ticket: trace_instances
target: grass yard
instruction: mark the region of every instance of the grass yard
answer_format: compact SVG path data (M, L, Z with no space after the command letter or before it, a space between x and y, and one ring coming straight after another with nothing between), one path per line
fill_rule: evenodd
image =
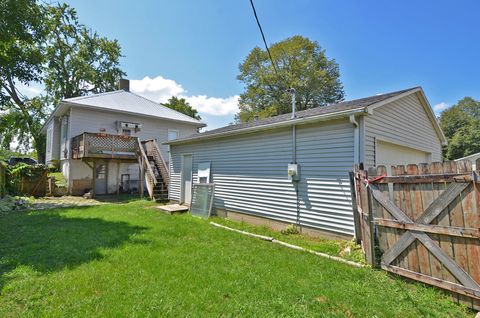
M0 218L0 317L7 317L136 317L157 316L178 317L232 316L265 317L420 317L467 317L473 314L435 289L389 277L386 273L366 268L360 269L214 227L204 220L185 215L168 216L157 211L149 201L135 201L121 204L46 210L6 215Z

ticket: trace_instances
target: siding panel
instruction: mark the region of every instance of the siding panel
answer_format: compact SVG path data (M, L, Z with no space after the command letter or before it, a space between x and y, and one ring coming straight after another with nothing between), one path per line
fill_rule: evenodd
M193 153L193 181L197 182L198 162L211 162L212 181L216 184L215 208L228 210L272 219L289 223L296 223L323 230L349 235L353 235L353 223L348 175L353 165L353 126L346 120L338 120L326 123L297 126L297 162L299 163L301 180L298 184L298 212L297 208L296 191L293 183L287 179L287 164L292 162L292 128L286 128L177 145L172 145L170 162L171 178L169 193L171 200L179 201L181 188L181 153Z
M395 143L430 153L432 161L442 161L441 142L417 95L412 94L391 103L375 109L372 115L364 117L365 150L364 155L364 163L368 166L373 166L375 162L375 139L384 140L388 142Z

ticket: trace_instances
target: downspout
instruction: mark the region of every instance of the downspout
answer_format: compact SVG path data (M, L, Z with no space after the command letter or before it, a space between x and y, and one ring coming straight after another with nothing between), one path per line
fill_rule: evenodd
M359 164L360 160L360 140L359 123L357 122L354 114L353 114L349 116L349 120L350 122L354 127L354 164Z

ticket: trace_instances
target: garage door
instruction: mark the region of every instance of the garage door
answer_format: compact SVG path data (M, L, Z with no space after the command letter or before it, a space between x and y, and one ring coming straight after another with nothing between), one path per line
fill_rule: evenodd
M391 143L381 141L377 141L376 161L376 165L384 165L388 167L392 165L396 165L415 164L421 163L430 162L431 153L429 153L407 147Z

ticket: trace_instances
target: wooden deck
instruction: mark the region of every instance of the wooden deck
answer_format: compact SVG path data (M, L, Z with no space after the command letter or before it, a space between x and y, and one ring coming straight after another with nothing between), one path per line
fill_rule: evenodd
M94 133L84 132L82 134L72 138L71 150L72 149L71 159L82 159L86 158L131 160L136 161L139 155L139 149L137 137L133 137L127 136L102 133Z

